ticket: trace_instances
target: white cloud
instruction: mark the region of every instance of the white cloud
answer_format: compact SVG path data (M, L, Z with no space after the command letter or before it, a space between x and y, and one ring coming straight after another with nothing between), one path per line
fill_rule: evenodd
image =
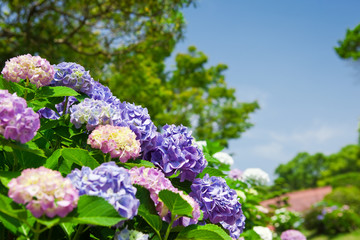
M281 142L288 142L286 143L292 142L300 144L306 144L310 143L315 144L321 144L325 142L342 136L347 133L345 126L335 126L321 125L323 126L313 127L309 129L301 131L298 130L291 133L286 133L270 132L270 136L273 140Z
M253 154L262 158L273 160L277 162L282 162L287 159L289 159L289 155L286 151L284 144L274 141L271 142L255 146L250 150Z

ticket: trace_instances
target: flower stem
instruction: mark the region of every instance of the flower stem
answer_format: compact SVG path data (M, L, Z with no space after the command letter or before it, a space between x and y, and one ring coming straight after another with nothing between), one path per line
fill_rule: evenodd
M26 101L27 92L27 88L29 84L29 80L30 79L26 78L25 87L24 98Z
M36 222L36 228L37 229L33 230L35 234L34 237L35 240L38 240L41 232L40 230L40 226L39 222Z
M169 224L165 235L164 240L167 240L169 235L172 228L172 226L174 222L177 218L172 214L170 223Z
M83 231L85 225L83 224L79 225L79 226L73 239L74 240L78 240L80 235Z

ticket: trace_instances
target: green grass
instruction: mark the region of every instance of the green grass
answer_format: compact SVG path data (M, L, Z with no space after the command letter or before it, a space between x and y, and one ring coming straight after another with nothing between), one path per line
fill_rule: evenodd
M312 232L308 231L302 231L307 237L308 240L359 240L360 238L360 229L351 233L343 234L341 234L331 237L325 235L321 235L311 236L312 234Z

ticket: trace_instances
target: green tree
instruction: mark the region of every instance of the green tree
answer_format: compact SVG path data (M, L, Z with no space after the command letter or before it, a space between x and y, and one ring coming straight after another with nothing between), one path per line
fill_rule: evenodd
M352 172L360 170L360 147L357 145L348 145L344 147L337 153L333 154L331 154L328 158L328 160L325 165L325 169L322 174L323 178L331 177L345 173Z
M89 70L93 78L108 84L113 93L123 101L133 102L147 108L155 124L159 126L166 124L182 124L191 127L197 139L219 140L224 147L230 139L237 138L252 125L249 121L249 115L259 107L256 102L242 103L235 98L235 90L226 85L224 72L228 67L222 64L205 68L208 56L190 46L188 53L177 54L175 69L166 70L165 59L170 56L177 42L183 37L184 27L184 20L181 9L193 4L193 0L130 0L126 1L110 0L82 0L78 1L62 0L46 0L32 1L9 0L0 2L0 61L3 66L7 59L25 53L37 54L47 59L54 64L64 61L79 63Z
M157 125L161 126L167 124L181 124L192 127L194 136L199 139L207 139L215 141L220 141L222 145L226 146L228 139L236 138L240 137L241 133L253 125L248 122L249 114L255 111L259 107L257 102L245 103L238 102L235 96L235 89L229 88L226 84L225 77L223 73L227 68L225 64L220 64L206 68L205 66L208 60L207 56L193 47L189 47L188 52L176 55L176 69L166 72L164 61L160 62L155 61L150 58L146 58L129 62L126 67L117 69L116 74L109 78L109 86L122 100L133 101L148 108L152 118ZM142 56L135 56L131 58L142 58Z
M7 58L27 53L36 53L54 63L62 61L75 61L81 64L87 69L91 69L93 77L100 78L109 64L119 65L119 61L124 61L123 56L130 53L135 54L142 51L143 43L150 42L153 47L161 47L166 55L170 54L176 41L183 37L184 19L180 9L191 4L193 0L129 0L125 1L111 0L81 0L77 1L67 0L5 0L0 2L0 61L2 66Z
M359 59L360 55L360 24L353 29L347 29L345 37L343 40L338 41L339 46L334 48L336 51L338 55L342 58L347 59L351 58L351 59L355 60Z
M285 164L281 164L276 168L275 173L279 175L279 179L274 182L285 183L289 190L296 190L315 187L317 186L317 182L322 176L322 172L325 168L325 163L328 159L322 153L318 153L311 155L305 152L301 152L293 159Z

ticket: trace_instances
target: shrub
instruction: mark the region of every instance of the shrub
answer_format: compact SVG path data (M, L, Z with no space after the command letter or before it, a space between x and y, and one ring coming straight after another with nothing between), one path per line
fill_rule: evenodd
M325 197L325 201L337 203L343 205L348 205L358 214L360 214L360 200L359 195L360 197L360 189L354 186L349 186L345 187L340 187L335 189L329 194Z
M328 235L335 235L339 233L343 233L350 232L360 227L360 217L347 205L339 206L330 204L326 202L323 202L313 207L305 216L305 220L304 225L307 229L312 230L316 230L316 232Z

